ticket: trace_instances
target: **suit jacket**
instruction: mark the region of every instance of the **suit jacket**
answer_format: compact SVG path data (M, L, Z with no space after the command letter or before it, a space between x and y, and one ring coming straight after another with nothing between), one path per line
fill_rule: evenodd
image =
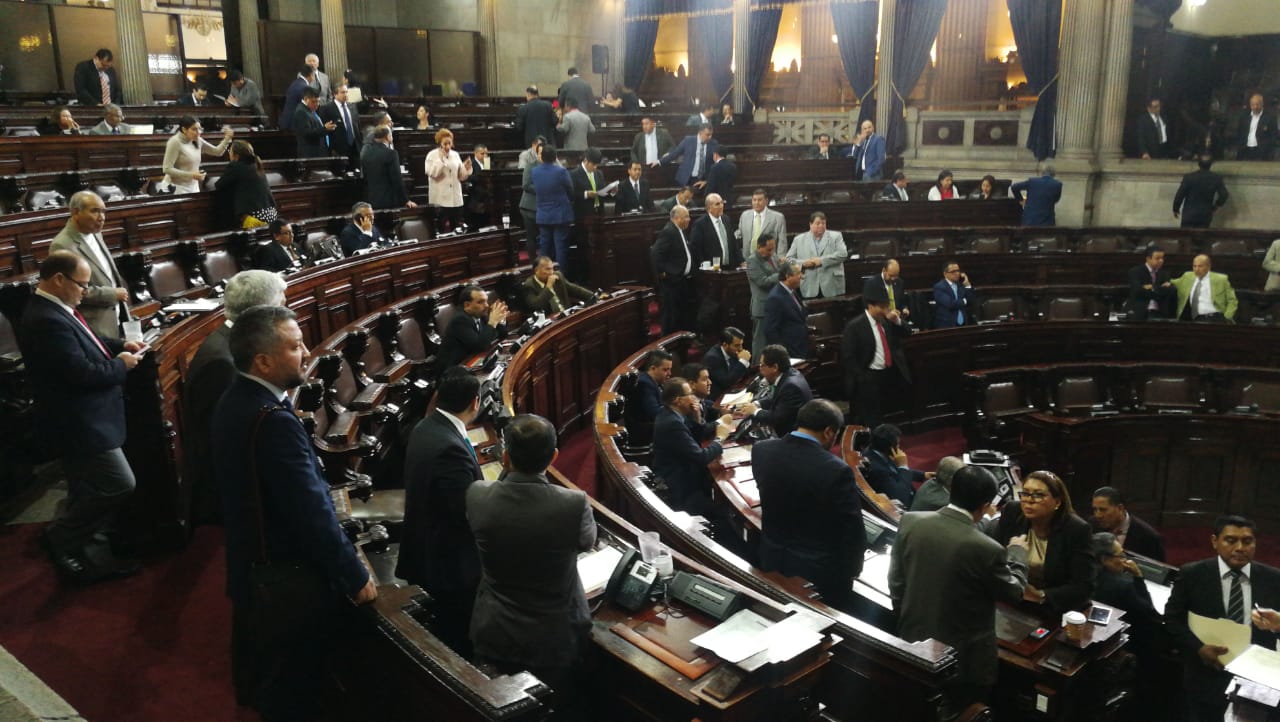
M840 607L849 599L853 579L862 571L865 546L861 509L853 471L844 461L808 438L789 434L780 438L762 441L752 445L751 456L753 473L759 489L762 515L761 566L766 571L776 571L788 576L798 576L813 582L827 604Z
M188 92L179 97L176 102L177 106L198 107L203 107L213 105L207 95L204 101L197 100L193 92Z
M438 368L442 372L449 367L460 364L469 357L487 350L494 342L500 338L505 329L501 323L496 327L488 325L487 319L476 319L463 312L460 307L450 320L441 343Z
M222 494L229 596L236 608L245 609L250 605L250 569L257 548L257 524L249 505L253 497L253 470L255 466L261 488L267 557L274 563L296 563L311 568L328 580L335 595L353 598L369 580L369 575L349 540L340 528L325 479L310 436L294 413L258 382L240 375L219 401L212 422L212 452L215 476ZM254 438L255 420L263 408L273 409L265 415Z
M800 408L814 397L805 377L797 370L792 368L784 372L775 383L772 396L759 402L760 410L756 412L754 418L771 426L779 436L788 434L795 429L797 415Z
M1238 303L1236 295L1227 275L1210 271L1209 275L1212 293L1212 300L1215 308L1229 320L1233 320L1238 308ZM1175 317L1180 318L1190 299L1196 278L1192 271L1188 271L1172 282L1177 294L1177 303Z
M316 90L319 96L320 104L323 105L332 102L332 85L329 77L324 71L316 70L314 74L314 82L309 86Z
M284 130L290 130L292 126L296 109L301 103L303 94L308 85L305 79L300 76L296 76L286 89L284 102L278 121L279 127Z
M1161 144L1159 130L1150 113L1144 110L1138 117L1135 129L1139 157L1147 153L1152 158L1168 158L1172 137L1167 120L1160 116L1164 122L1167 141Z
M374 210L404 207L409 199L404 185L399 154L393 147L380 142L374 142L364 147L360 159L362 174L366 184L366 197Z
M521 301L529 312L540 311L549 315L580 302L589 302L595 298L595 294L590 290L570 282L562 276L558 277L553 287L549 289L539 283L535 277L531 276L519 288ZM559 301L561 307L557 310L551 302L553 294Z
M92 58L76 64L74 71L74 88L79 103L83 105L96 106L102 105L102 94L99 73ZM119 105L123 105L123 94L118 75L114 67L102 71L107 75L111 102Z
M355 223L348 223L339 234L340 245L345 256L349 257L360 251L373 245L383 243L384 239L377 225L372 225L372 235L365 235Z
M678 195L672 195L672 196L658 203L658 210L663 213L669 215L671 210L677 205ZM685 209L691 210L697 207L697 202L696 198L690 198L689 202L684 204Z
M590 118L584 111L565 112L557 126L564 138L562 147L567 150L576 151L586 151L589 147L589 135L597 130Z
M699 174L695 176L693 172L697 158L699 141L697 134L686 136L671 150L662 157L660 162L665 165L680 159L675 178L677 185L684 186L704 179L713 161L713 154L718 148L718 142L713 138L708 141L704 149L705 156Z
M480 561L466 515L466 499L469 487L483 476L470 442L460 434L454 425L438 411L432 411L412 429L405 453L405 500L404 519L396 576L423 587L427 592L464 592L475 587L480 577Z
M1130 513L1129 518L1129 528L1123 545L1124 549L1159 561L1164 562L1166 557L1165 550L1161 536L1150 524Z
M721 344L714 344L703 356L703 364L707 367L712 384L711 397L718 397L739 382L746 374L748 367L735 357L729 358Z
M358 161L363 139L359 123L359 113L355 103L346 103L351 123L349 139L347 123L343 120L341 112L341 103L336 101L319 107L317 112L323 121L333 121L337 127L332 131L328 131L329 147L335 154L347 157L351 160L353 165Z
M846 324L842 335L841 358L846 374L845 381L846 389L850 399L856 398L856 390L860 385L873 383L873 374L869 368L875 356L876 346L880 343L878 335L871 325L872 321L865 312L857 315ZM890 369L895 369L902 379L907 382L911 380L906 359L898 341L898 334L889 332L886 327L885 338L889 348Z
M706 466L722 455L722 447L718 441L712 441L705 449L696 441L684 417L669 408L663 408L655 418L652 445L652 468L656 475L665 481L669 490L669 504L674 509L694 513L706 505L710 494L711 478Z
M274 272L292 271L300 267L303 262L303 258L299 250L299 246L295 243L293 247L294 253L299 255L296 261L282 245L272 240L258 248L254 254L254 268Z
M215 505L211 508L199 508L217 497L212 471L213 461L210 444L211 424L219 399L239 376L228 345L230 328L223 324L204 339L190 363L184 378L182 399L183 443L184 470L194 498L198 518L219 511Z
M762 328L767 344L780 344L786 347L790 357L803 359L808 357L809 343L807 322L808 314L798 294L781 283L777 283L769 293L765 303Z
M1090 549L1092 532L1091 525L1072 513L1065 518L1059 527L1052 529L1047 544L1043 569L1044 584L1041 590L1046 593L1046 604L1058 613L1084 608L1092 596L1098 565ZM990 534L1003 546L1007 546L1009 538L1028 533L1029 525L1018 503L1004 505L1001 515Z
M1148 305L1153 299L1160 308L1154 312L1156 318L1173 318L1177 294L1176 289L1171 286L1165 288L1163 284L1170 281L1169 272L1163 266L1156 274L1155 284L1153 284L1150 272L1145 263L1129 268L1127 276L1129 292L1126 309L1130 317L1136 320L1146 320L1151 313ZM1143 289L1144 284L1152 286L1151 290Z
M917 489L910 506L910 511L916 512L921 511L935 511L941 509L950 503L950 491L936 477L926 481Z
M779 265L779 260L776 255L768 258L763 258L753 251L746 258L746 271L750 292L750 314L752 318L763 318L765 314L766 303L774 287L778 285Z
M646 139L644 132L638 132L632 140L630 161L647 164ZM661 127L655 127L654 132L656 139L657 152L659 160L670 151L674 144L672 137L666 129Z
M476 655L529 669L565 668L578 659L589 639L591 618L577 568L577 554L592 549L598 532L587 494L548 483L545 476L511 471L500 481L477 481L466 492L466 514L479 556L482 571L473 611L470 631Z
M692 242L687 231L682 231L669 221L659 233L652 250L654 264L659 276L659 280L674 280L687 277L685 273L687 263L690 275L698 266L697 255L692 246Z
M533 184L537 201L536 222L540 225L566 225L572 223L574 219L572 202L573 192L573 184L568 171L554 163L540 163L530 170L530 177Z
M734 235L731 215L723 212L720 217L725 233L725 244L729 254L726 258L709 213L705 214L690 225L690 237L695 256L695 263L710 262L717 258L721 258L721 267L727 269L737 268L742 262L742 258L739 254L739 245Z
M114 357L124 349L118 338L97 334L111 356L103 353L88 330L57 304L39 295L33 295L27 302L20 322L19 339L34 402L33 407L38 437L50 444L50 450L61 456L78 456L94 454L122 447L126 436L123 387L128 374L124 362Z
M864 297L878 286L885 289L892 288L892 297L893 309L900 310L909 309L909 301L901 277L886 285L881 274L877 273L865 279L862 291Z
M1210 618L1222 618L1226 616L1219 571L1218 556L1183 565L1165 607L1165 623L1176 646L1180 648L1184 657L1184 687L1191 698L1201 702L1217 703L1221 701L1226 687L1232 676L1229 672L1212 670L1201 663L1196 653L1203 644L1189 628L1187 614L1191 612ZM1250 582L1252 602L1263 607L1275 608L1280 602L1280 570L1255 561L1250 566ZM1251 643L1270 649L1276 649L1277 634L1251 626Z
M515 126L516 131L521 134L524 149L531 147L535 138L541 135L553 148L555 144L555 128L557 121L553 108L549 102L539 97L533 99L518 107L516 115Z
M868 484L877 491L900 501L904 507L911 508L915 494L914 483L924 481L925 474L918 470L897 466L890 458L875 450L869 449L864 453L865 474Z
M324 157L329 155L328 133L317 113L313 113L306 105L301 103L295 107L292 123L292 129L295 133L297 158Z
M891 182L884 187L877 198L882 201L910 201L909 193L906 188L899 189L897 185ZM908 197L903 197L904 192Z
M1173 213L1180 213L1183 226L1208 226L1212 219L1213 213L1227 202L1229 195L1221 176L1209 170L1198 170L1184 176L1176 193L1173 203Z
M1040 176L1010 185L1010 191L1014 198L1024 203L1022 217L1022 226L1052 226L1056 224L1055 207L1061 197L1062 183L1051 176Z
M967 287L960 283L953 289L950 283L944 279L935 283L932 290L935 303L933 325L934 329L953 328L961 325L971 325L975 322L974 314L977 309L977 301L976 294L971 287ZM963 324L959 323L959 315L962 311L964 315Z
M1280 135L1280 128L1277 124L1277 118L1275 113L1264 110L1261 115L1256 133L1259 152L1269 159L1272 152ZM1242 148L1246 147L1251 121L1251 112L1246 108L1237 117L1237 130L1238 136L1234 141ZM96 89L96 77L94 85Z
M841 233L827 229L819 241L809 231L798 235L793 239L788 256L802 261L816 256L821 259L821 266L805 272L800 288L801 295L806 298L813 298L818 296L829 297L842 295L846 292L845 273L845 263L850 257Z
M850 148L849 155L855 162L855 180L870 181L880 180L883 176L882 168L886 157L886 144L883 136L873 133L864 143L855 145ZM865 171L863 167L863 159L865 155Z
M775 252L779 258L787 257L789 247L787 236L785 215L767 206L761 215L761 235L773 234L777 240ZM749 208L740 215L738 226L742 236L742 250L743 258L750 258L756 251L754 236L755 212Z
M705 176L707 183L703 190L705 194L715 193L722 196L727 207L733 202L734 186L738 172L736 164L726 158L723 158L719 161L712 163Z
M575 75L566 80L560 87L558 93L559 107L566 108L568 99L573 99L578 108L584 112L592 108L594 104L595 97L591 87L587 80Z
M118 269L110 252L106 247L100 232L96 237L108 264L105 268L100 265L95 254L91 251L72 220L68 222L51 243L49 252L64 250L74 252L86 259L91 270L90 288L85 292L78 309L99 336L118 339L122 335L116 313L119 308L119 321L130 320L128 305L116 300L116 288L128 288Z
M903 515L891 554L888 583L892 601L898 616L898 636L913 642L932 638L956 648L959 670L957 682L984 687L994 685L999 668L995 627L995 602L1018 603L1028 580L1025 550L1009 551L977 530L968 514L946 507L936 512L910 512Z
M650 186L648 181L642 178L639 181L639 194L628 177L620 183L615 204L615 213L621 214L636 210L640 210L644 212L654 212L654 204L650 197Z
M123 122L119 123L117 127L119 132L114 134L112 129L104 119L96 125L88 131L88 135L111 135L115 134L122 135L128 135L131 131L131 125Z
M575 167L569 173L573 188L573 201L574 221L581 222L590 215L597 215L603 210L603 195L592 198L585 197L585 193L592 190L588 174L581 164ZM590 176L595 178L596 190L605 188L604 173L597 168Z
M829 147L825 160L830 160L845 157L851 157L851 151L842 147L838 147L833 142ZM821 149L816 144L809 149L806 155L806 159L811 160L824 160Z

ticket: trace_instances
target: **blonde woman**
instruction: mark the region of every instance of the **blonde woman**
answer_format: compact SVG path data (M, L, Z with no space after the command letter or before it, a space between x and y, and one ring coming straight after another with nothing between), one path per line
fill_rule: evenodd
M200 169L202 154L219 157L225 153L232 140L234 133L229 126L224 129L222 142L215 146L202 138L202 128L199 121L193 116L187 115L181 118L178 131L167 141L162 167L164 174L164 183L173 186L177 193L197 193L207 174Z
M463 200L462 183L471 176L473 166L470 158L463 161L458 153L453 150L454 139L452 133L447 129L441 129L434 135L438 147L426 154L425 167L429 182L429 203L440 209L440 215L449 219L449 230L457 230L463 225Z

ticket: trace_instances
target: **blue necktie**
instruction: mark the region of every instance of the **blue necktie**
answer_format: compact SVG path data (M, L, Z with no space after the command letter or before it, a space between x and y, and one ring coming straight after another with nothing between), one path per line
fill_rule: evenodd
M964 325L964 313L962 309L958 309L957 314L957 325ZM953 294L958 303L960 299L958 291L958 285L952 283Z
M313 115L321 126L323 131L324 123L320 117L317 112L313 111ZM330 139L326 133L324 136L324 143L327 149L330 143Z

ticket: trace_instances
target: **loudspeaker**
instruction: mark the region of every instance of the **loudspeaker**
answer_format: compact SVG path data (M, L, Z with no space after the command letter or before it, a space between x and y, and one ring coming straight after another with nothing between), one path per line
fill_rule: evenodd
M609 51L606 45L593 44L591 49L592 53L592 72L596 74L604 74L609 72Z

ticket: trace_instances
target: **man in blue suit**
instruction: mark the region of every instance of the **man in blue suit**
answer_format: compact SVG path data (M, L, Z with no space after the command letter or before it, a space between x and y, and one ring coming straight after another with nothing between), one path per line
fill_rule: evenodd
M721 442L732 429L726 425L717 425L716 438L704 449L696 440L688 422L691 418L696 426L701 426L701 402L686 379L674 377L665 383L662 389L663 410L659 413L654 425L652 457L652 470L665 481L669 490L668 503L674 509L710 518L714 515L710 490L711 478L706 466L722 455Z
M766 343L783 345L792 358L806 358L809 350L809 343L807 321L808 314L799 295L798 290L804 276L803 268L798 261L786 261L780 265L777 285L772 288L765 302L763 329Z
M901 429L891 424L881 424L872 429L868 448L863 451L866 481L874 490L900 502L905 510L910 508L915 492L914 484L933 478L935 473L916 470L909 467L907 455L900 449Z
M327 484L309 434L295 414L286 392L304 382L308 352L293 310L278 306L256 306L238 315L228 342L239 376L217 405L212 422L212 453L215 475L221 487L226 534L227 590L232 602L232 667L238 702L255 706L265 719L310 719L320 713L328 685L325 659L332 651L329 639L340 633L351 605L372 602L377 596L376 584L339 525ZM271 578L270 595L297 602L284 610L254 591Z
M1023 205L1022 226L1052 226L1056 224L1055 207L1061 197L1062 183L1054 178L1055 171L1052 165L1046 164L1042 169L1041 176L1013 184L1010 188L1011 194Z
M874 133L874 121L867 119L861 123L859 135L855 138L854 143L849 152L849 156L854 158L855 174L853 179L864 181L878 181L883 179L883 166L886 156L886 144L883 136Z
M697 135L685 136L675 147L660 159L661 164L669 164L679 159L675 180L679 186L691 185L696 188L705 186L705 177L713 161L713 155L719 147L717 142L712 137L714 128L709 124L701 126Z
M954 261L947 261L944 265L943 278L932 287L935 306L933 328L938 329L974 324L973 314L976 308L976 295L966 274L960 269L960 265Z
M114 558L108 545L95 538L134 491L135 477L121 449L126 437L123 387L129 370L138 364L142 344L96 335L76 308L90 286L91 271L86 259L70 251L53 251L40 266L38 286L22 315L19 338L32 393L38 438L49 440L62 460L69 491L67 506L43 533L42 541L60 575L70 581L84 584L138 571L136 562Z
M570 227L574 220L572 199L573 193L573 184L568 171L557 164L556 149L547 144L542 150L542 162L531 169L530 176L537 203L536 220L539 230L539 254L551 258L564 269L569 268L569 247Z
M756 420L771 426L778 435L785 435L795 429L798 412L803 405L812 399L812 392L804 376L790 365L790 359L785 348L772 343L763 350L759 367L760 374L771 386L772 394L759 401L759 410L752 415Z
M380 245L384 242L381 232L374 223L374 215L372 207L369 203L361 201L352 206L352 222L342 229L339 236L340 244L345 255L349 257L367 248Z
M743 378L750 366L752 353L744 348L744 333L736 327L729 326L721 330L720 343L712 347L704 354L703 361L708 370L712 386L710 396L715 398L725 393Z

